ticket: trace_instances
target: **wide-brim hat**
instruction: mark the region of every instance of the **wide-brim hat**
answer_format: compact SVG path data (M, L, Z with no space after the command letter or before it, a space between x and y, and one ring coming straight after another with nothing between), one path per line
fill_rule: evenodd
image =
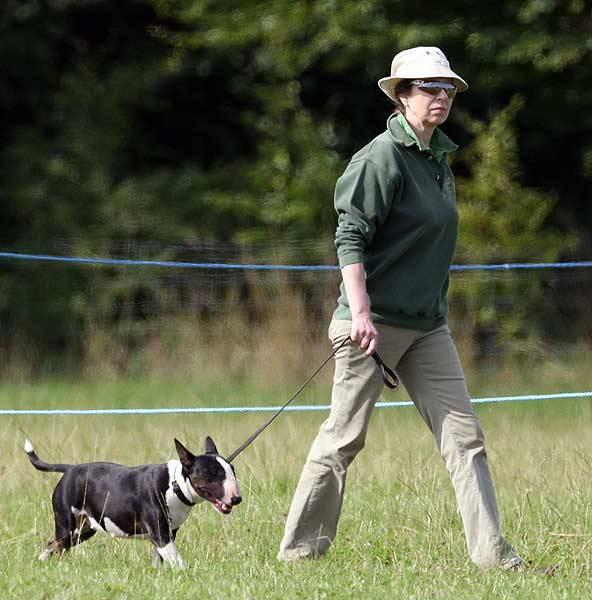
M451 70L449 62L443 52L438 47L415 47L398 53L393 59L391 66L391 76L379 79L378 84L381 90L392 100L396 101L395 90L398 83L403 80L437 78L450 78L456 86L459 93L468 90L468 85L465 80Z

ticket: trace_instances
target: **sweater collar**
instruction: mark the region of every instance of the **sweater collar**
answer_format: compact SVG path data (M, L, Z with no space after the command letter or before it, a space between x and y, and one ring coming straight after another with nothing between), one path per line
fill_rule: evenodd
M441 161L445 155L458 149L458 146L445 134L438 128L435 129L432 137L430 146L428 147L421 143L413 130L405 118L402 114L392 114L387 121L387 128L390 133L397 143L401 144L406 147L416 146L422 152L426 152L432 154L436 160Z

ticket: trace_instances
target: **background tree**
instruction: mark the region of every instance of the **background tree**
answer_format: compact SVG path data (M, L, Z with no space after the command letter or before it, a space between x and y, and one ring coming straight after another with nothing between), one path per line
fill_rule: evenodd
M331 258L333 184L353 152L382 130L391 106L375 85L398 50L415 45L439 45L472 86L459 100L446 130L465 150L455 158L461 210L465 213L459 261L496 261L502 250L510 260L588 257L592 248L592 209L588 201L592 188L592 91L590 85L592 15L585 1L531 0L486 3L464 1L408 3L371 0L352 2L185 0L8 0L1 16L0 130L4 143L0 151L0 237L4 250L128 257L198 259L216 243L232 261L243 251L263 261L262 247L305 248L297 258L284 251L283 260L328 262ZM71 270L5 262L0 278L0 311L5 349L27 337L37 349L72 350L100 323L105 327L163 312L161 276L139 278L115 269ZM524 297L511 329L561 337L565 332L550 327L537 302L544 277ZM548 297L557 308L566 306L566 294L555 288ZM574 308L583 322L590 321L580 301ZM462 302L474 309L477 296L468 292Z

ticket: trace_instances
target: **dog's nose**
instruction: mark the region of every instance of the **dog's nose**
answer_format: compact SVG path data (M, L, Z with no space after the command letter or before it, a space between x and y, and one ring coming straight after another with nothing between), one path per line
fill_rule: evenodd
M240 504L242 500L242 497L240 496L233 496L231 499L231 504L234 506Z

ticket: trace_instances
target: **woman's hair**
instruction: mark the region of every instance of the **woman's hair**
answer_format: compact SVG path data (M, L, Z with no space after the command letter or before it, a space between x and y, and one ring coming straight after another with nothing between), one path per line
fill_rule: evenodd
M393 113L398 114L404 112L404 108L400 101L398 100L399 94L407 90L411 87L410 80L402 80L395 86L394 95L397 100L392 100L393 106Z

